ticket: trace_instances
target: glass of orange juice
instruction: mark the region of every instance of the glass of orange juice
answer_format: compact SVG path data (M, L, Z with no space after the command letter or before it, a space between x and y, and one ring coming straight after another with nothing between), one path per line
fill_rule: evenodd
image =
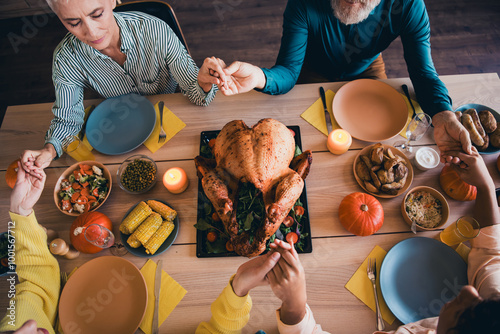
M480 228L479 223L473 217L465 216L458 219L457 221L446 228L440 233L440 240L444 243L450 246L455 245L468 240L475 238L479 234Z
M66 144L64 147L64 151L68 154L73 158L78 161L95 160L95 158L88 146L77 136L71 136L66 139Z

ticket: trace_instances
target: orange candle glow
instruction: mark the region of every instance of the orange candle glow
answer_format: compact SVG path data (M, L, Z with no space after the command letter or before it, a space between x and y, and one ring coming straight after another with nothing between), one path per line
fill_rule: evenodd
M166 171L163 177L163 183L167 190L173 194L177 194L181 193L186 190L189 184L189 181L185 172L182 168L175 167L170 169Z
M345 153L350 147L352 143L352 138L350 134L346 131L342 129L336 129L329 134L327 142L327 146L330 152L334 154L339 155Z

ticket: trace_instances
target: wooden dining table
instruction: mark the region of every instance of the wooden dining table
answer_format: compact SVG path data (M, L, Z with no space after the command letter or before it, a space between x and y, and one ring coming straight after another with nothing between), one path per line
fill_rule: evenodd
M331 155L326 146L326 136L301 118L301 114L319 98L319 86L337 92L344 82L296 85L288 94L273 96L254 91L228 98L219 93L209 107L194 106L183 94L157 95L147 97L153 104L163 99L166 106L185 123L186 127L153 154L144 145L123 155L104 155L94 151L96 159L107 167L113 176L110 196L98 210L108 216L114 224L113 231L118 235L118 227L126 212L141 199L154 198L166 201L178 211L180 227L176 240L167 251L153 258L154 261L163 260L163 269L187 290L187 294L160 327L160 333L193 333L200 322L210 320L210 305L218 296L238 267L248 259L241 257L197 258L196 253L196 235L198 180L193 158L199 154L201 131L221 129L229 120L242 119L250 126L264 118L274 118L288 126L295 125L300 127L303 149L312 150L313 160L310 173L306 180L307 200L313 248L312 253L299 254L306 274L308 301L316 320L324 330L334 333L371 333L376 330L375 313L347 290L344 286L371 251L377 245L388 251L398 242L415 236L403 219L400 208L403 196L388 199L380 198L385 216L383 226L374 235L362 237L352 235L340 224L338 208L341 201L348 194L363 190L356 181L353 172L353 162L360 150L371 143L354 139L349 151L341 155ZM0 180L4 180L7 166L26 149L39 149L43 146L45 133L53 116L50 103L8 107L0 132ZM190 184L185 192L175 195L168 192L160 181L147 193L136 195L127 193L118 186L116 173L120 163L132 154L144 154L153 158L157 164L159 177L170 167L181 167L186 171ZM454 108L469 103L478 103L500 111L500 79L496 73L441 76L452 98ZM69 242L69 230L74 218L60 212L54 203L53 192L57 180L63 171L76 161L64 154L46 169L47 179L44 191L34 210L40 224L59 233L60 237ZM243 333L254 333L260 329L268 333L277 333L275 311L280 305L280 300L274 296L269 286L262 286L251 291L253 302L250 320ZM442 191L439 184L441 165L429 171L421 171L414 167L414 176L411 187L425 185ZM9 198L11 190L4 181L0 181L0 231L6 231L9 219ZM96 254L82 254L74 260L57 257L62 271L68 272L99 256L110 256L109 249ZM472 215L473 202L459 202L445 195L451 208L447 226L462 215ZM500 176L495 164L498 154L482 155L496 184L500 186ZM0 314L6 310L8 285L5 277L0 277ZM401 84L407 84L415 100L415 96L409 78L382 80L402 93ZM431 130L415 145L436 147ZM147 259L128 254L123 257L141 269ZM417 232L420 237L436 238L439 231ZM102 100L85 100L85 105L96 105ZM396 320L388 329L396 329L401 323ZM390 145L399 138L395 137L382 143Z

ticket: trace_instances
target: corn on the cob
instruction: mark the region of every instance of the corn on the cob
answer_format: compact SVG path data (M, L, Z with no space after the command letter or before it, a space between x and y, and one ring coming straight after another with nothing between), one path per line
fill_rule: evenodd
M133 248L137 248L141 246L141 244L134 235L132 235L128 238L127 243Z
M174 228L174 224L171 222L167 220L165 220L160 227L150 239L143 245L146 249L146 253L153 255L168 237L172 232Z
M139 242L144 245L149 239L158 229L162 223L162 219L160 215L156 212L152 212L146 220L136 229L132 235L136 237Z
M148 200L147 203L154 211L158 213L166 220L172 221L176 218L177 214L177 212L168 206L158 201L152 200Z
M152 210L145 202L141 201L127 216L123 221L120 226L120 231L125 234L129 234L133 233L136 229L152 212Z

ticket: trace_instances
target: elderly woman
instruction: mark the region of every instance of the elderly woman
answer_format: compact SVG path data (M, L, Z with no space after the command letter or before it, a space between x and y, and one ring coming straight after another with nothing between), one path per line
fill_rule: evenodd
M24 152L21 159L23 168L30 173L38 173L39 169L47 167L54 158L61 156L63 143L66 138L79 132L84 122L83 88L91 88L106 98L132 93L143 95L174 93L178 83L181 90L194 104L206 106L213 100L217 89L215 85L221 83L220 79L210 75L209 70L223 73L215 58L207 58L199 71L193 60L175 34L166 23L154 17L139 12L115 13L116 0L47 0L49 5L69 32L54 51L53 62L53 80L56 98L52 110L55 116L46 135L44 148L36 151L28 150Z

